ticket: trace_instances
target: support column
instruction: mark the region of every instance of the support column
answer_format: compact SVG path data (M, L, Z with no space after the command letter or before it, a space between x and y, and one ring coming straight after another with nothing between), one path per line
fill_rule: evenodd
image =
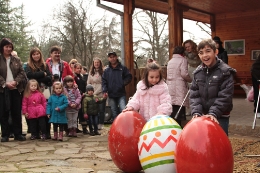
M212 15L210 15L210 19L211 31L211 35L212 37L216 36L216 22L215 17L212 13Z
M168 14L169 31L169 59L171 59L172 58L173 50L176 45L178 45L178 41L177 30L178 32L177 25L177 11L176 13L177 5L176 0L168 0L169 7Z
M125 0L123 1L124 5L124 45L125 53L124 51L125 59L125 65L130 71L133 77L131 83L126 86L126 98L128 102L129 97L131 97L135 92L134 79L135 75L134 68L133 46L133 33L132 20L132 16L134 11L135 5L135 0Z

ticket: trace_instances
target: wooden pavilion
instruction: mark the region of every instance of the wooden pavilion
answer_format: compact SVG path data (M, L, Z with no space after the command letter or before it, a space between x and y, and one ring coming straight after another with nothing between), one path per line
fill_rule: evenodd
M137 8L154 11L168 15L169 31L169 54L171 59L171 57L174 47L183 43L183 18L210 24L211 26L212 37L219 36L222 41L229 40L244 40L245 45L244 54L236 55L229 55L229 65L237 70L237 83L251 84L250 68L254 60L251 59L252 55L252 50L260 50L260 0L182 0L103 0L110 2L124 5L124 33L125 65L128 67L132 74L135 74L133 60L134 60L133 53L133 39L132 16L135 8ZM131 96L135 91L135 82L131 82L131 84L127 86L128 96Z

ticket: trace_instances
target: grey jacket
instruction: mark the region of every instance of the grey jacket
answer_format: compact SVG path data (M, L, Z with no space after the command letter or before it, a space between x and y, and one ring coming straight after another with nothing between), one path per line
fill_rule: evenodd
M210 114L218 118L225 117L229 116L229 114L233 107L232 99L233 97L234 86L233 75L236 71L236 70L232 68L219 59L217 59L217 63L212 67L208 68L203 64L198 67L194 72L194 78L190 90L190 98L191 114L194 115L196 114L201 115Z

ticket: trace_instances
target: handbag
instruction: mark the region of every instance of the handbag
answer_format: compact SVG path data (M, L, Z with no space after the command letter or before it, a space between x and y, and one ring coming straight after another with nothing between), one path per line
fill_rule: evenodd
M49 99L50 95L51 95L50 88L43 83L41 83L40 86L42 93L46 99Z
M50 93L50 91L49 87L45 87L43 91L43 94L46 99L50 99L49 98L51 94Z

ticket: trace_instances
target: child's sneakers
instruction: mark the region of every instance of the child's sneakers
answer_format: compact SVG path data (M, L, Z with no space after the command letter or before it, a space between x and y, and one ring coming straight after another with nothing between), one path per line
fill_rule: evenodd
M36 138L36 136L35 135L31 135L30 139L33 140L37 139Z
M46 136L47 135L43 134L41 139L44 141L46 140Z

